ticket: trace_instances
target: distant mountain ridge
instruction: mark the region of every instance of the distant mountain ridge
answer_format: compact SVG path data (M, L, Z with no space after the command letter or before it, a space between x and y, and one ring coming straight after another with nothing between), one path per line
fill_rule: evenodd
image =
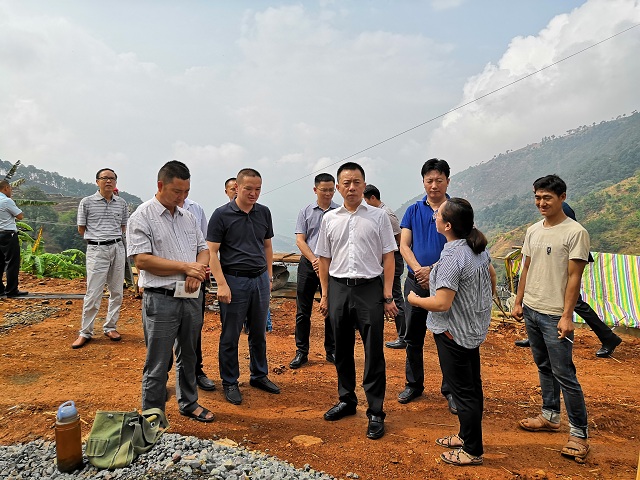
M33 186L37 187L47 194L60 194L65 196L81 198L91 195L97 191L97 185L94 183L83 182L74 178L65 177L55 172L51 172L37 168L31 165L27 165L21 164L11 182L25 178L25 186ZM141 198L123 191L119 191L120 196L125 199L128 203L136 206L142 203ZM0 171L7 172L13 166L12 162L4 161L0 160Z
M607 238L621 238L618 228L640 232L640 217L634 217L635 210L625 219L610 214L608 218L621 221L607 224L600 217L606 209L615 208L618 196L623 194L626 203L640 205L640 194L633 179L640 171L640 114L635 110L630 116L622 115L613 120L569 130L565 135L545 137L539 142L514 151L507 152L452 176L448 194L468 199L474 207L478 227L493 241L497 241L501 235L538 220L540 216L533 202L532 184L535 179L548 174L556 173L568 183L567 198L581 221L590 232L592 239L592 249L617 253L640 253L640 237L624 234L626 240L612 243ZM408 206L424 196L424 192L396 210L400 218ZM451 165L455 165L455 159L446 159ZM616 188L609 188L621 184Z

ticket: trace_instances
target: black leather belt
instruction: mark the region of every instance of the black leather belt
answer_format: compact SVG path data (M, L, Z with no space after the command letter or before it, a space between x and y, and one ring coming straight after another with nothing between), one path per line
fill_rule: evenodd
M415 280L415 276L414 273L410 272L407 272L407 277L411 279L411 280Z
M1 232L0 230L0 234L6 235L10 234L12 235L17 233L17 231L11 230L2 230Z
M174 296L175 292L175 290L158 287L144 287L144 292L148 292L155 293L167 296Z
M122 241L122 239L120 238L116 238L118 239L114 239L105 241L99 241L87 240L88 245L111 245Z
M237 277L255 278L261 275L268 270L265 265L263 268L257 270L251 271L242 271L234 270L226 268L222 268L223 273L229 275Z
M339 283L349 286L357 286L367 284L373 282L381 277L365 278L348 278L330 277Z

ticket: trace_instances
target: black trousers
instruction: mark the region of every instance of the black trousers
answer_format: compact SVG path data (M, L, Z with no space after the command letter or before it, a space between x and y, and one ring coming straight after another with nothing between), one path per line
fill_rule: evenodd
M406 363L405 367L406 379L406 386L421 392L424 390L424 342L427 330L426 323L428 311L421 308L412 306L406 299L411 291L422 297L427 297L430 295L428 290L422 288L414 278L407 276L404 288L406 316L406 330L404 339L407 344L406 349ZM443 376L441 387L441 394L446 397L451 392L446 380Z
M478 456L483 454L482 431L482 419L484 399L481 380L479 347L472 349L465 348L457 344L444 333L434 335L443 376L450 388L457 405L460 427L458 435L464 442L463 450L472 456Z
M382 280L378 277L372 282L356 286L347 286L330 277L328 297L329 314L336 342L335 359L338 381L338 391L340 401L354 405L358 403L355 392L356 378L354 354L355 340L355 328L359 331L364 346L365 360L363 379L363 386L368 402L367 416L375 415L384 417L383 407L386 385L385 361L383 347L384 313Z
M18 291L18 277L20 266L20 252L18 236L17 232L0 232L0 293L14 293ZM6 286L2 280L2 275L6 270Z
M311 262L305 257L301 256L297 272L297 282L296 301L297 305L295 335L296 348L298 352L308 355L309 347L311 323L311 317L315 294L320 286L320 281L314 270ZM330 320L328 315L324 318L325 330L324 346L326 354L333 354L335 350L335 342Z
M582 318L597 336L603 345L610 345L616 336L609 326L606 325L588 303L584 302L581 296L579 296L575 307L574 312Z
M394 252L395 267L392 294L396 305L398 309L398 312L395 318L395 322L398 339L404 340L406 329L405 315L404 313L405 309L404 305L405 303L402 291L401 278L405 267L403 258L399 251Z

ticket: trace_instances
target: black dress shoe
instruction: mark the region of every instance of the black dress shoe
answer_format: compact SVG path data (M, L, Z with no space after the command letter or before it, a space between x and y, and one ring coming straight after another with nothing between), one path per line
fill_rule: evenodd
M339 402L328 410L324 415L324 419L328 421L335 421L350 415L354 415L356 412L356 404L349 404L345 402Z
M620 337L616 335L613 341L607 345L603 344L601 348L596 352L596 356L600 358L604 358L609 357L613 354L616 347L623 341Z
M385 432L384 423L384 419L379 416L372 415L369 419L366 437L370 439L378 439L382 437Z
M23 291L18 290L11 292L7 292L6 295L8 298L24 296L28 295L29 292L27 291Z
M448 405L448 408L451 414L456 415L458 414L457 406L453 397L452 394L447 394L446 397Z
M407 345L407 343L403 340L399 338L395 340L390 342L386 342L385 345L387 348L396 349L405 349Z
M229 402L235 405L240 405L242 401L242 397L241 393L237 384L233 384L235 385L223 386L225 399Z
M528 338L525 338L525 339L514 341L515 345L519 347L523 347L527 348L530 347L530 342Z
M269 380L267 376L258 378L250 380L250 385L257 388L272 394L280 394L280 388L275 384Z
M410 402L414 399L419 397L422 395L422 391L411 387L407 387L399 394L397 399L400 404L406 404Z
M300 367L308 362L308 355L300 352L297 352L293 360L290 362L289 367L292 369L296 369Z
M203 374L197 375L197 384L200 389L207 391L214 391L216 387L215 386L214 382L210 379L208 378L206 374L202 373Z
M333 353L327 353L326 356L326 361L332 364L335 364L335 354Z

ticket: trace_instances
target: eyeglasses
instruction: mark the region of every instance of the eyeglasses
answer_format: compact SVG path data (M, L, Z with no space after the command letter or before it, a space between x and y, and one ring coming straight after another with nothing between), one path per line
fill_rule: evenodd
M99 177L96 179L103 181L116 181L116 178L114 177Z
M322 193L334 193L335 191L335 189L333 188L317 188L318 191Z

